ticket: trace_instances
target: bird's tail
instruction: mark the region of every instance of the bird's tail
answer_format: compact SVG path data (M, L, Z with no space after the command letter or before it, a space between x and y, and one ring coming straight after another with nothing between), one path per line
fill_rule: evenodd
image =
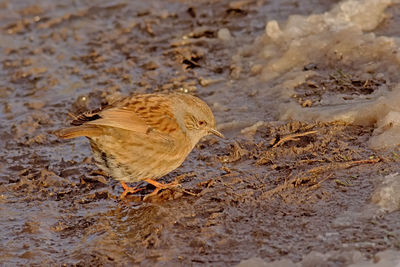
M53 134L61 138L65 139L69 139L83 136L88 137L92 137L97 136L102 134L102 129L98 127L95 125L83 125L79 126L76 126L58 130L53 132Z

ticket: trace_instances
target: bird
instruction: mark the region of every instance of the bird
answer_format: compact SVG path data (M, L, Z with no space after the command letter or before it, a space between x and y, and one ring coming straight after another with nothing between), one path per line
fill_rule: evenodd
M107 175L121 182L124 192L119 196L122 200L127 194L139 192L142 188L130 187L125 183L144 181L154 186L155 190L145 197L157 194L160 190L177 186L176 183L165 184L155 181L180 166L201 138L212 134L224 139L224 135L217 130L214 116L209 106L201 99L186 93L154 93L150 94L139 94L127 97L103 108L84 113L78 116L71 122L71 127L60 129L53 133L64 140L79 137L88 137L93 154L93 158L98 167Z

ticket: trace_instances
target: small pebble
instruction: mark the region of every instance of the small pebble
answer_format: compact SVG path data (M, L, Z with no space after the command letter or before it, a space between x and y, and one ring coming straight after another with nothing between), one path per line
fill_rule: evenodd
M231 40L232 38L232 36L230 32L227 28L221 28L218 32L217 34L218 38L219 39L225 41Z

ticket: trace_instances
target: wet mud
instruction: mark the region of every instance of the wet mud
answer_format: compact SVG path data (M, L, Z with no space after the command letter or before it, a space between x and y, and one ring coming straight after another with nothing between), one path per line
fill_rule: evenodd
M66 2L40 1L33 5L20 1L0 1L0 63L0 147L0 262L9 265L125 266L232 266L250 258L257 257L267 262L282 259L298 262L311 252L358 251L367 259L372 259L377 252L400 248L399 211L348 219L347 213L359 213L368 204L380 177L399 171L399 148L377 152L368 148L367 142L373 132L373 127L351 125L339 122L324 123L276 121L274 110L268 110L268 100L258 98L258 88L246 88L247 78L254 76L251 70L241 69L231 62L238 48L249 44L264 30L266 19L285 20L289 14L306 14L325 11L339 1L309 1L305 4L289 1L167 1L127 2L122 1ZM206 100L214 111L217 121L227 138L222 140L210 136L198 144L181 167L162 178L162 182L178 181L181 186L173 190L165 190L143 202L143 196L155 189L143 182L144 190L121 201L117 198L123 190L117 181L103 175L93 163L88 141L83 138L74 140L59 140L52 132L69 124L72 115L99 107L136 92L169 92L174 91L192 93ZM383 80L365 80L333 67L297 87L292 98L305 108L316 105L324 94L369 95ZM339 257L328 261L331 266L342 266L350 261ZM230 38L221 28L227 28L234 39Z

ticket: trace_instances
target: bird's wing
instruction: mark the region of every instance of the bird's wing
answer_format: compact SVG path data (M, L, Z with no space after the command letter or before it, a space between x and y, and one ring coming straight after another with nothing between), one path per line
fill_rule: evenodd
M176 120L171 107L172 103L169 99L163 95L140 95L133 98L129 98L120 102L117 106L103 110L97 114L101 117L86 123L89 124L107 126L119 128L140 133L148 133L155 130L161 133L170 134L178 129L179 126Z
M96 112L86 113L79 116L71 124L78 126L64 129L70 135L65 138L71 138L79 136L95 136L101 134L99 126L104 126L118 128L143 134L148 134L154 136L159 136L164 138L173 137L179 138L179 135L183 134L182 131L176 131L180 128L171 108L171 103L170 99L163 95L149 95L140 95L130 98L125 99L112 106Z

